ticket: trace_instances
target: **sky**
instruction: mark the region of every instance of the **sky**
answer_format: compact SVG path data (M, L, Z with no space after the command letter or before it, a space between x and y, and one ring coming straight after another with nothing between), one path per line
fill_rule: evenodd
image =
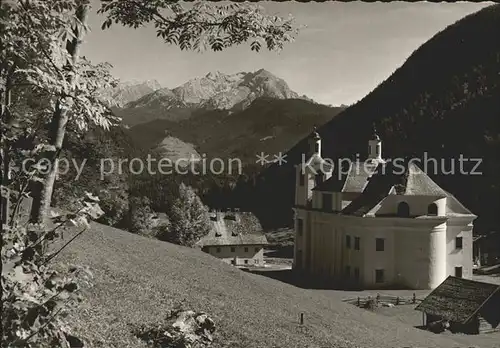
M177 47L166 44L158 38L152 26L135 29L115 25L104 31L99 28L104 18L98 14L96 5L89 19L91 30L81 52L95 63L108 62L112 64L114 75L124 81L140 81L156 79L163 87L174 88L193 78L217 71L228 74L253 71L263 68L286 81L292 90L304 94L318 102L332 105L351 104L361 99L404 63L414 50L437 33L465 16L492 4L460 2L452 3L403 2L377 3L351 2L336 2L310 3L264 1L259 3L268 13L286 17L290 13L296 20L297 24L304 26L294 42L290 43L280 52L263 51L256 53L251 51L248 45L233 47L222 52L203 52L182 51Z

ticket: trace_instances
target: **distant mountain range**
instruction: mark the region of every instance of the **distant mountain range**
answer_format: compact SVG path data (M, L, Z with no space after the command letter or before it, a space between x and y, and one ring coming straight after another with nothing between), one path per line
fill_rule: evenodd
M213 157L231 156L240 158L246 163L255 162L255 154L261 151L277 152L286 150L293 146L296 140L311 130L313 126L324 124L344 108L323 106L291 90L284 80L263 69L253 72L244 72L228 75L218 72L212 72L202 77L193 79L173 89L161 88L140 95L159 84L150 82L124 86L114 93L124 100L129 97L142 95L115 109L115 113L121 116L132 137L142 148L160 151L161 155L174 159L182 157L198 156L202 153Z
M127 104L155 91L162 88L158 81L154 80L149 80L147 81L132 81L120 82L117 87L109 91L106 91L108 97L114 102L114 106L121 108Z
M210 72L205 76L193 79L173 89L165 88L158 88L151 90L151 87L158 86L144 83L133 86L121 87L119 95L129 96L135 94L137 98L128 98L129 102L120 106L117 112L122 118L124 124L131 126L159 119L173 121L188 119L198 110L228 110L234 112L244 110L256 99L262 97L268 97L278 99L300 99L311 100L292 91L284 80L263 69L253 72L243 72L229 75L218 72Z

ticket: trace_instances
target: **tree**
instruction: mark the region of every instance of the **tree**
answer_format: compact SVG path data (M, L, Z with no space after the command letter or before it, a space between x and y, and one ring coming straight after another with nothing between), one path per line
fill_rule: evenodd
M113 86L116 81L111 78L108 65L92 66L89 61L79 55L81 43L88 28L87 17L90 7L90 0L39 0L27 2L12 1L4 6L9 12L9 19L14 25L6 25L3 35L11 56L4 60L2 70L5 74L5 105L10 104L10 89L14 75L21 73L23 77L40 98L42 94L48 102L39 110L49 124L44 157L50 160L50 170L38 185L32 212L32 221L41 222L50 206L56 176L55 161L62 148L67 127L85 131L90 123L109 128L117 119L112 117L106 104L102 102L102 90ZM195 3L189 10L179 4L164 0L149 2L134 0L102 1L100 12L107 15L103 28L109 27L113 22L134 28L153 22L159 35L168 43L177 45L183 50L191 49L203 50L209 47L215 51L250 41L252 50L259 51L263 44L270 50L281 49L286 42L291 42L297 29L293 27L293 18L285 20L276 16L266 16L261 7L237 4L226 5L214 5L203 2Z
M93 126L108 129L119 121L110 111L101 91L114 87L116 82L109 72L109 64L94 65L79 53L83 38L88 29L87 18L91 0L12 0L0 2L0 87L2 140L0 145L2 162L1 171L2 185L18 190L8 231L2 231L2 265L8 265L2 273L2 342L31 347L58 346L69 346L61 329L62 324L58 319L60 304L59 296L68 297L75 289L75 284L53 270L49 263L58 252L47 254L45 246L60 235L58 228L66 223L89 226L85 217L96 219L103 214L94 195L87 193L78 212L52 218L49 213L57 171L56 162L63 148L64 140L67 135L79 136ZM269 49L281 49L284 43L292 41L295 30L291 21L264 15L259 7L244 5L217 5L198 3L188 9L168 0L145 1L133 0L104 1L100 12L108 14L103 27L109 27L113 22L134 28L153 22L159 35L168 43L177 45L182 49L204 50L207 46L216 51L235 45L250 41L252 50L257 51L264 45ZM194 192L182 185L179 198L169 211L176 221L171 230L176 241L191 246L197 238L207 232L208 220L207 211ZM31 193L33 197L30 229L22 225L17 213L20 201ZM27 169L19 166L26 156L46 160L46 169L37 164ZM47 228L49 220L61 223L54 228ZM25 151L19 156L21 142ZM6 217L2 211L2 223Z
M1 245L2 273L2 343L7 346L42 347L54 346L69 347L68 334L64 329L61 314L77 303L76 291L78 286L76 279L78 267L62 270L53 266L52 261L70 242L89 227L87 218L96 219L103 214L94 195L87 193L84 200L79 200L77 211L50 216L42 204L50 205L50 195L43 195L43 189L33 205L43 212L49 224L27 224L20 213L23 202L28 201L34 183L49 184L41 187L50 187L50 177L55 171L45 174L40 165L21 166L25 159L48 159L52 168L59 149L55 145L63 144L60 129L65 131L66 123L71 120L73 128L84 130L88 117L93 117L94 123L108 126L108 120L101 117L106 109L104 105L97 101L97 90L107 82L106 65L93 66L86 60L72 61L66 53L66 36L75 34L74 29L80 22L68 21L68 15L75 12L74 1L55 0L51 1L0 1L0 89L1 111L2 198L8 199L2 202L1 219L2 224ZM83 229L61 247L48 248L68 225L77 226L83 225ZM52 121L52 132L46 133L48 121ZM82 78L78 80L74 77L75 71L79 71Z
M33 137L39 143L44 145L44 151L39 155L47 160L47 171L33 186L34 200L31 221L42 222L50 206L53 188L57 173L56 160L61 150L67 129L79 132L86 131L89 125L93 124L107 129L119 120L110 114L107 104L101 97L102 88L111 88L116 81L110 76L108 64L93 65L86 59L78 55L83 36L87 28L86 21L89 5L89 0L54 0L46 1L12 1L2 4L2 26L1 41L3 46L2 55L2 119L9 123L19 122L24 130L31 129ZM7 180L10 162L8 154L13 151L10 135L3 147L4 175Z
M1 260L2 264L1 284L2 294L2 324L1 337L2 343L9 347L69 347L69 341L79 340L68 332L61 317L78 304L80 298L78 293L79 285L83 279L79 275L91 275L79 266L71 266L65 270L59 266L55 267L52 261L63 249L89 227L88 219L97 219L103 214L98 204L98 198L89 193L85 193L84 197L75 201L76 212L52 212L50 217L51 225L36 225L28 224L23 213L30 202L28 189L30 181L39 176L37 165L23 169L19 165L12 168L12 179L7 187L2 187L2 208L1 212L2 234ZM84 227L62 245L55 244L67 227ZM33 149L20 151L16 159L29 158L44 150L42 146L38 146ZM12 133L10 127L2 122L2 128ZM5 188L18 188L18 190L5 190Z
M177 45L183 50L191 50L204 51L209 48L216 52L232 46L250 42L251 51L258 51L264 46L271 50L281 50L285 43L292 42L298 30L292 17L285 19L281 17L266 15L262 7L254 5L233 3L229 5L214 4L204 1L198 1L188 8L178 3L167 0L148 1L134 0L103 0L99 12L107 15L107 19L103 22L102 29L108 28L114 23L119 23L125 26L136 28L152 22L156 28L157 36L162 38L166 43Z
M131 197L129 203L129 214L127 223L127 227L129 231L135 233L145 235L152 235L153 224L151 220L151 216L153 212L150 207L150 202L148 198L144 197Z
M54 189L51 205L61 207L71 207L75 201L87 191L91 190L100 198L100 205L105 213L98 221L107 225L116 226L126 215L128 211L129 189L128 176L124 175L117 170L110 171L109 174L103 176L97 175L102 169L101 159L108 159L117 164L120 160L134 157L126 148L130 140L124 134L123 130L119 127L114 127L107 131L92 126L84 136L73 136L72 132L66 137L61 154L62 159L59 165L59 174Z
M158 237L163 240L173 243L192 247L199 239L207 234L210 230L210 221L208 207L204 206L200 199L195 193L192 188L182 183L179 186L178 196L166 212L169 219L170 224L162 229Z

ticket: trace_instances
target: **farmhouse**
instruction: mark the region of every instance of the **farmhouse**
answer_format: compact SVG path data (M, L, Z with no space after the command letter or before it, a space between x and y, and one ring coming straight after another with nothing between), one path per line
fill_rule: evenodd
M368 155L366 160L335 166L321 157L321 138L316 131L309 138L309 153L303 158L309 158L296 167L296 183L294 212L295 230L294 269L317 278L353 282L365 287L378 288L390 286L401 286L417 289L434 289L450 275L467 278L471 278L473 269L472 240L473 221L477 218L451 194L440 187L412 161L404 158L386 162L382 157L382 143L376 132L368 142Z
M500 285L485 283L449 276L446 280L429 294L415 309L424 312L424 325L428 327L433 322L444 320L448 321L450 331L471 334L475 334L492 331L499 328L500 320Z
M259 266L264 264L263 255L263 247L268 244L266 237L262 232L262 228L257 218L253 215L249 213L231 212L213 212L210 217L212 228L208 235L201 239L197 244L201 247L203 251L221 259L225 262L230 263L236 266Z

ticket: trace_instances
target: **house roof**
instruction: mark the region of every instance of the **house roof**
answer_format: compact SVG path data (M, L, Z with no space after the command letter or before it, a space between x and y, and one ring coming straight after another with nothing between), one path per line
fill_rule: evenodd
M425 298L415 309L423 312L427 314L435 315L454 322L465 324L484 306L492 299L495 294L500 295L500 285L474 281L466 279L450 276L444 281Z
M197 244L202 247L204 246L245 245L267 245L268 243L266 237L263 233L262 228L257 218L252 213L214 213L211 217L211 229L208 235L202 238Z

